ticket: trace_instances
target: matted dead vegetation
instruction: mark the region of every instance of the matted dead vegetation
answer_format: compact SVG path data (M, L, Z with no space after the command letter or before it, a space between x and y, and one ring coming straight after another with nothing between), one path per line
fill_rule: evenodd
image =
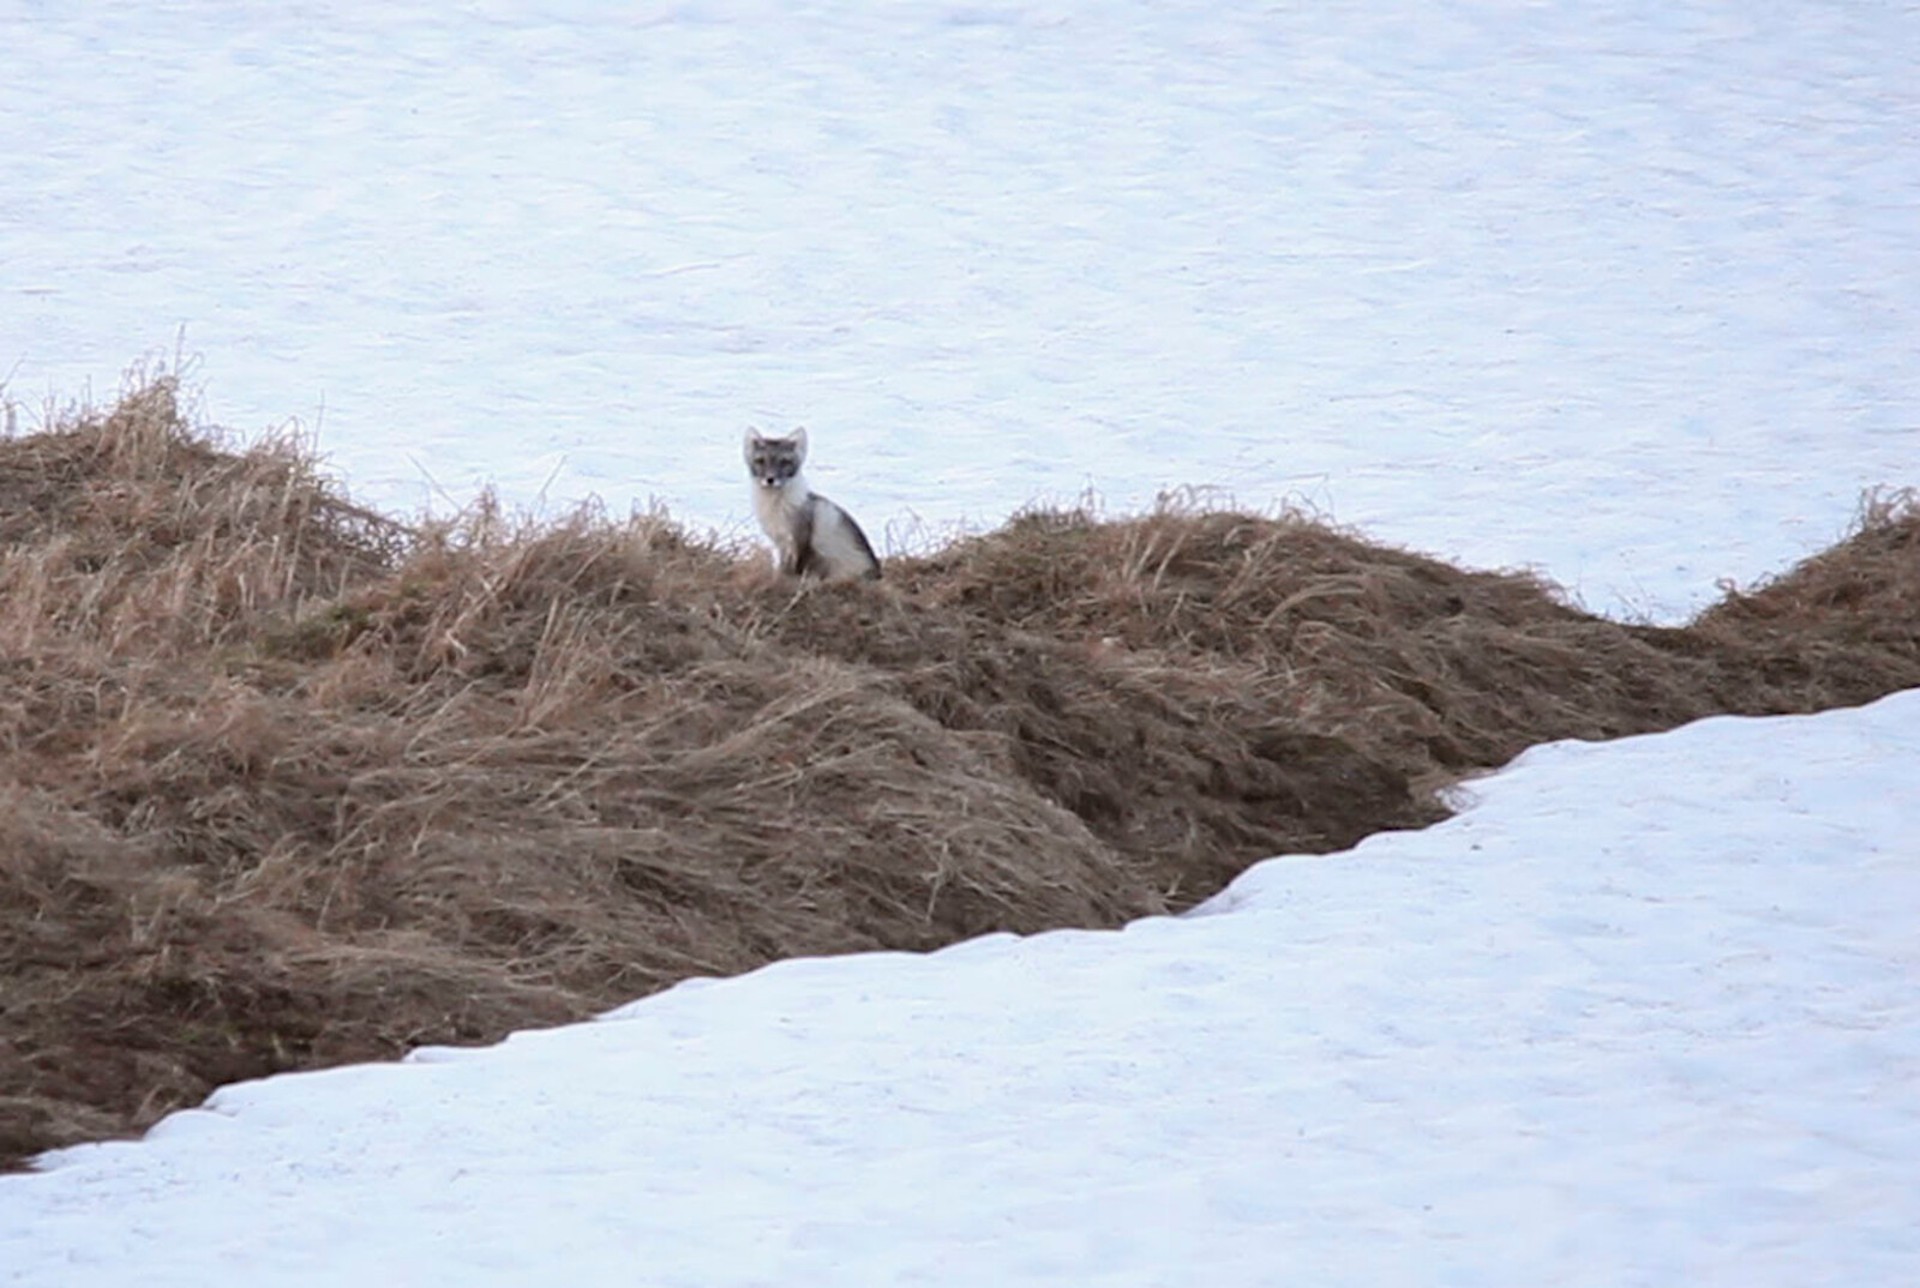
M881 585L798 586L657 516L518 522L483 502L459 522L419 531L346 503L292 438L236 446L188 424L171 380L157 379L113 408L0 444L0 1158L140 1128L222 1082L576 1018L696 974L735 973L789 954L930 948L987 931L1103 925L1191 905L1269 853L1326 850L1441 816L1429 789L1543 740L1659 730L1709 713L1817 710L1920 684L1920 518L1910 497L1882 498L1852 540L1677 630L1622 625L1581 614L1529 577L1465 572L1305 520L1170 508L1136 519L1040 512L922 558L895 560Z

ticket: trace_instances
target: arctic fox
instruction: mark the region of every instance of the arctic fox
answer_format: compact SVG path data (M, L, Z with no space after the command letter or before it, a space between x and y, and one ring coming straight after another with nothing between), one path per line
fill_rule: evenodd
M795 575L815 574L828 579L880 578L880 564L860 526L842 507L811 491L800 471L807 453L807 430L798 427L787 437L764 437L749 427L743 440L744 456L753 484L754 511L763 530L776 544L781 571Z

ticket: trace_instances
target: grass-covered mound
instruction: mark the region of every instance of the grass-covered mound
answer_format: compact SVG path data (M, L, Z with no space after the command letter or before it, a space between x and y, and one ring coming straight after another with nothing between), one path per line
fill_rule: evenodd
M223 1082L580 1017L691 975L737 972L785 955L936 946L987 931L1106 925L1191 904L1273 852L1327 850L1441 816L1429 789L1543 740L1659 730L1708 713L1809 711L1920 684L1920 517L1907 502L1874 507L1853 539L1681 630L1626 626L1575 612L1532 578L1462 571L1299 519L1171 510L1111 523L1076 513L1037 513L924 558L894 560L880 585L796 585L657 516L519 524L483 506L458 524L416 531L342 500L293 440L231 445L186 423L166 379L0 449L0 1159L139 1128Z

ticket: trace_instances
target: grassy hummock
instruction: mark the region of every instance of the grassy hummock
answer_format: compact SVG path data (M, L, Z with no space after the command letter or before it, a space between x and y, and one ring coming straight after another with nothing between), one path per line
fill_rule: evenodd
M1624 624L1584 614L1535 577L1457 569L1296 515L1259 516L1173 504L1131 519L1047 510L889 567L880 585L783 582L760 556L683 530L663 514L517 520L484 499L458 520L419 527L350 504L292 436L239 445L188 422L171 378L154 378L118 403L0 443L0 1158L141 1128L225 1081L399 1053L418 1043L488 1042L515 1028L579 1018L695 975L734 974L788 955L935 947L989 931L1103 926L1193 905L1269 854L1327 851L1444 816L1434 790L1546 740L1659 731L1709 714L1810 712L1920 685L1920 513L1909 494L1875 500L1848 541L1674 629Z

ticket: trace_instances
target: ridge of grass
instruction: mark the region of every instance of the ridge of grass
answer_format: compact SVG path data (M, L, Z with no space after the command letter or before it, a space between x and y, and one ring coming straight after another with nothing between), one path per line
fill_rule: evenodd
M1674 629L1621 624L1576 611L1536 577L1460 570L1296 515L1264 517L1176 504L1110 521L1081 510L1034 512L924 556L894 559L879 585L800 585L657 514L618 519L588 506L547 524L513 519L485 498L457 521L415 528L349 503L289 435L238 445L189 422L171 377L133 387L118 404L0 444L0 1162L143 1127L224 1082L580 1018L691 976L736 973L787 955L935 947L989 931L1109 926L1194 905L1264 856L1327 851L1444 816L1433 790L1544 741L1650 732L1716 713L1777 714L1856 704L1920 683L1920 510L1909 492L1875 496L1844 543Z

